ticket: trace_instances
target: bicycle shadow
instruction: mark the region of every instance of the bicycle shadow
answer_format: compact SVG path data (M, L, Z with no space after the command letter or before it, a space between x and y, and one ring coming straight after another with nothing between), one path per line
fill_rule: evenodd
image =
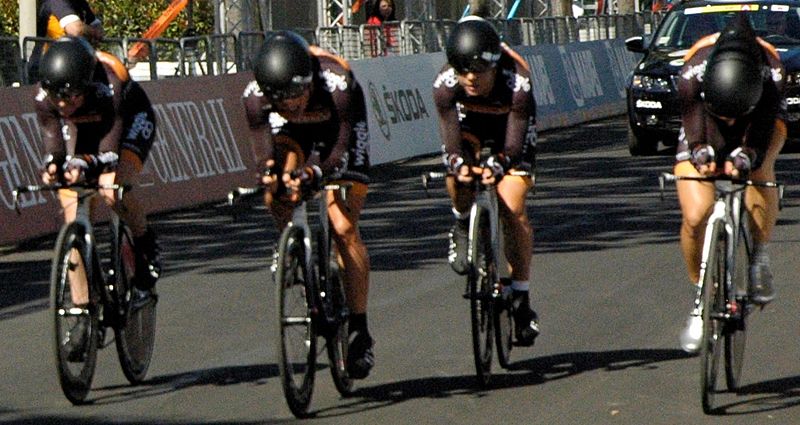
M800 375L745 385L739 388L735 392L729 393L739 397L749 397L745 400L741 400L716 407L710 414L721 416L747 415L787 409L795 406L800 405Z
M121 403L139 399L155 397L170 393L203 386L224 387L222 386L249 384L256 386L266 384L268 380L279 376L278 364L256 364L213 368L191 371L181 373L155 376L137 385L132 386L128 384L115 385L93 388L89 396L96 396L88 401L88 404L97 405L105 405ZM317 369L326 369L327 365L317 365Z
M565 379L587 372L599 370L614 372L632 368L647 369L657 369L659 363L684 359L692 357L681 350L663 349L636 349L593 352L575 352L535 358L513 363L508 372L500 371L493 375L487 388L480 387L474 375L419 378L360 388L356 389L347 403L313 412L318 417L341 416L380 408L420 398L440 399L463 395L479 397L483 394L496 390L541 385L554 381Z

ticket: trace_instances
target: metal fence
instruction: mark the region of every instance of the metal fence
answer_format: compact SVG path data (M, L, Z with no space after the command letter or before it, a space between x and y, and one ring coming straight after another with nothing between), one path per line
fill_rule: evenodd
M107 38L98 47L124 60L135 80L151 80L203 75L220 75L253 69L252 59L269 32L241 32L234 34L186 37L178 39ZM455 21L449 20L403 20L374 25L323 27L312 29L294 29L310 42L350 60L393 55L405 55L442 51ZM574 18L570 17L520 18L508 20L495 19L491 20L505 41L512 45L560 44L627 37L652 33L661 21L663 15L646 12L629 15L597 15ZM35 80L29 71L35 61L30 59L51 39L32 37L24 37L21 43L16 37L0 37L0 85L29 84ZM145 52L136 59L128 59L128 52L135 45Z

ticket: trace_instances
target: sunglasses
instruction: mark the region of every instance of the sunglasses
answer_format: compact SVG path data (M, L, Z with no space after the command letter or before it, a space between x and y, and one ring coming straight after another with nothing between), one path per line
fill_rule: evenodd
M469 73L479 74L487 72L496 67L496 62L489 62L481 60L475 60L463 66L454 67L455 71L460 75L465 75Z
M71 101L83 95L84 94L84 90L76 88L68 88L54 89L45 87L45 91L47 91L48 95L58 101Z

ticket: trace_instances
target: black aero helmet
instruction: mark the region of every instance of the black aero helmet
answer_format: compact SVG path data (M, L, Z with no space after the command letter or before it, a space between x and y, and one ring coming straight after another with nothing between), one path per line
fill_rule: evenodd
M732 19L721 33L712 52L707 61L702 87L705 104L708 111L717 116L736 118L747 114L753 110L761 98L766 74L764 67L764 53L758 42L754 31L744 13L740 14Z
M458 73L477 72L483 72L494 66L500 57L500 38L496 30L488 21L476 16L469 16L460 20L453 29L447 41L445 51L448 62Z
M50 44L41 61L40 68L41 85L46 90L56 96L65 97L82 93L91 84L97 61L94 48L83 38L73 37L63 37Z
M265 41L257 55L254 66L255 79L264 94L275 100L280 100L299 96L312 81L312 62L308 43L299 35L290 31L281 31L272 35Z

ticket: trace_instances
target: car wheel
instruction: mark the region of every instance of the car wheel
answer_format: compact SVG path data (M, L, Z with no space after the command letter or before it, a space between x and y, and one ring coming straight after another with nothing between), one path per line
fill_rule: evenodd
M644 134L638 134L632 129L628 127L628 144L630 153L632 156L653 155L657 153L658 144L659 140L651 135Z

